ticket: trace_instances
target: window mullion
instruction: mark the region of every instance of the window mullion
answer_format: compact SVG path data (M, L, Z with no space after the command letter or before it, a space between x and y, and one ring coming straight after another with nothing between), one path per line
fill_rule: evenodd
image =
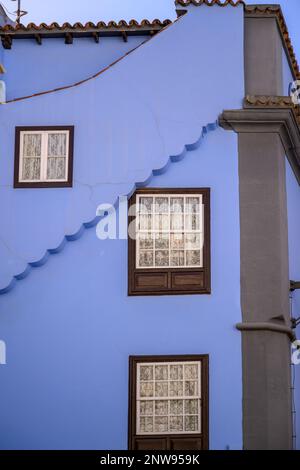
M42 143L41 162L41 180L43 181L47 181L47 165L48 145L48 134L47 132L43 132L42 135Z

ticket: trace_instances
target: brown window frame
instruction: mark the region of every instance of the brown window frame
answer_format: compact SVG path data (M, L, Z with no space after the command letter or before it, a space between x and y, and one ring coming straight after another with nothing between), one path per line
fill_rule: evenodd
M24 126L26 127L17 126L15 129L15 149L14 172L14 188L54 188L73 187L73 163L74 141L74 126ZM43 181L31 182L19 181L19 172L21 156L20 155L20 135L23 130L23 132L38 131L69 131L68 165L68 173L66 181L57 181L53 182L49 181Z
M136 268L136 241L128 235L128 295L133 296L160 295L207 294L211 294L211 270L210 247L210 188L144 188L136 190L129 201L129 208L136 203L136 194L198 194L203 196L204 212L204 236L203 259L203 268L197 268L175 267L173 268ZM135 214L130 214L128 218L128 224L135 224Z
M205 354L199 355L177 355L129 356L129 384L128 441L128 450L138 450L141 444L144 450L158 450L158 446L163 445L159 450L191 450L191 444L197 449L205 450L209 450L209 355ZM180 362L201 361L201 434L166 434L136 435L136 402L137 392L136 388L137 380L137 364L151 362Z

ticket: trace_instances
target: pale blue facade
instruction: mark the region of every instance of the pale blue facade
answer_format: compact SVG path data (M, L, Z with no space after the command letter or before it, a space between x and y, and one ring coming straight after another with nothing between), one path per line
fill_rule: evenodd
M7 344L7 366L1 367L0 448L8 449L127 449L128 383L128 355L161 354L210 354L210 449L242 449L242 390L241 337L235 326L241 319L240 293L238 173L237 136L217 127L216 120L224 108L240 108L244 94L243 59L243 9L204 8L196 9L142 46L101 76L75 88L2 106L0 110L0 133L2 156L0 164L1 236L0 251L1 259L0 336ZM152 187L211 187L212 223L212 295L127 297L127 240L97 240L95 224L87 224L95 219L97 205L116 202L118 196L131 194L137 184ZM129 38L126 44L119 38L104 38L98 45L86 39L76 41L68 47L60 39L46 40L42 47L28 40L19 40L10 51L4 51L8 99L75 82L97 72L146 38ZM14 127L25 125L75 125L74 184L72 189L13 189ZM228 44L220 54L219 43ZM222 69L222 84L216 78ZM36 64L43 70L37 74Z
M129 36L125 43L121 36L101 38L99 45L91 38L75 38L72 45L65 45L63 38L44 39L41 46L33 39L16 39L11 50L0 49L0 60L4 67L8 101L46 91L50 93L0 105L0 340L6 343L6 365L0 365L0 449L127 449L128 425L128 358L132 355L164 355L209 354L209 449L243 449L243 390L241 333L235 326L245 321L241 311L238 134L223 130L217 123L222 110L243 108L244 90L244 13L242 5L235 8L187 7L188 13L155 36ZM120 196L130 197L137 188L211 188L211 295L127 296L128 274L127 239L101 240L96 237L97 207L101 204L114 204L119 215L118 201ZM13 188L15 126L64 126L75 126L73 188L17 189ZM300 280L299 217L300 189L294 173L286 162L290 279ZM282 94L287 95L293 77L285 51L282 55ZM299 416L300 366L295 366L295 412ZM293 317L299 316L300 294L295 290L291 300ZM296 445L299 449L299 418L295 419ZM91 77L118 59L122 59L98 76ZM84 83L69 87L85 79Z

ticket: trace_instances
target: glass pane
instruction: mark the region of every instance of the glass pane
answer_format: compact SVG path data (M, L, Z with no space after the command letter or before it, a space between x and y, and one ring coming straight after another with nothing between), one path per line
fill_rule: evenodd
M155 366L155 380L168 380L168 366L166 365L159 365Z
M171 251L171 266L184 266L184 251Z
M155 415L168 415L168 401L166 400L157 400L155 403Z
M159 214L155 215L155 230L161 231L165 230L169 230L169 215L167 214Z
M185 395L188 396L197 396L198 392L198 382L196 381L186 381L185 384Z
M153 380L153 366L140 366L140 380L146 381Z
M181 382L170 382L170 396L182 396L183 394L183 383Z
M150 213L152 212L153 198L151 197L140 197L139 202L139 212L142 213Z
M23 156L34 157L40 157L41 155L41 147L42 135L40 134L24 134L23 137Z
M171 197L171 212L176 213L183 213L184 209L184 198L182 197Z
M171 229L174 230L183 230L183 220L184 222L183 216L182 214L174 213L175 214L171 214Z
M167 233L157 233L155 236L155 248L158 249L168 249L169 247L169 234Z
M178 432L183 431L183 417L181 416L171 416L170 419L170 432Z
M154 402L152 401L141 401L140 404L140 415L153 415L153 406Z
M169 264L169 251L165 251L167 250L163 251L156 251L155 254L155 265L161 267L170 265Z
M40 180L41 159L39 158L31 158L25 157L27 158L23 158L22 176L22 180Z
M152 382L141 382L140 385L140 396L143 397L153 397L154 390Z
M156 197L155 200L155 212L158 213L168 213L169 211L169 205L168 198L166 197Z
M188 230L200 230L200 216L196 214L186 214L185 217L185 229Z
M191 432L194 431L198 431L198 416L185 416L185 431Z
M182 233L171 233L171 248L174 249L184 249L184 234Z
M186 262L187 266L201 266L201 259L200 250L195 250L191 251L187 251L186 254Z
M58 180L62 180L66 179L66 158L64 157L54 158L52 157L47 159L47 180L51 180L53 179Z
M140 417L140 432L143 433L149 433L153 432L153 418L151 417Z
M62 133L54 133L52 134L48 134L48 156L51 157L66 157L67 154L66 149L67 135Z
M140 230L149 231L151 231L152 227L152 215L150 214L140 214L139 219L139 226Z
M171 365L170 368L170 379L175 380L179 380L183 378L183 366L181 365Z
M184 373L185 379L191 379L196 380L198 377L198 364L186 364L184 367Z
M199 213L200 210L199 197L187 197L186 200L185 212L188 213Z
M163 417L157 416L159 417L155 417L155 424L154 428L156 433L167 432L168 430L168 418L167 416Z
M200 243L200 234L198 233L187 233L185 236L185 248L188 249L197 249L201 248Z
M198 414L198 400L185 400L185 414Z
M142 267L152 267L153 265L153 252L151 251L140 251L139 254L139 266Z
M170 400L170 414L173 415L179 415L183 414L183 400Z
M167 397L168 395L168 382L156 382L155 385L155 396L158 397Z
M148 233L140 233L139 236L139 245L140 249L152 249L153 247L153 238L152 234Z

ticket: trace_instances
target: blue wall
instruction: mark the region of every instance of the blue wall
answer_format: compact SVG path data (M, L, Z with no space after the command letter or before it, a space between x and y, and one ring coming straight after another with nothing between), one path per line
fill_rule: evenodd
M0 107L0 208L1 214L0 239L0 290L8 285L14 288L0 298L0 337L7 342L7 365L0 368L0 448L127 448L127 411L128 355L133 354L169 354L208 353L210 357L210 448L242 448L242 386L240 334L234 325L241 320L240 297L237 135L213 127L204 140L200 140L204 127L216 121L223 109L240 108L244 94L243 59L243 8L194 8L184 17L97 79L73 89ZM212 187L212 295L127 298L127 247L125 241L98 241L94 227L84 231L81 238L66 244L62 250L38 268L32 268L29 276L10 285L13 276L26 270L29 262L43 259L47 249L59 247L66 234L77 233L83 223L93 219L98 204L114 202L119 195L131 193L137 182L147 182L152 170L162 168L175 155L185 156L180 162L171 164L164 173L151 179L150 186ZM16 190L12 189L14 133L15 125L50 125L75 124L74 185L72 189ZM16 54L11 63L12 71L16 60L27 60L13 47ZM187 151L185 145L199 141L197 150ZM77 66L78 60L73 55L68 67ZM57 40L58 53L67 46ZM33 54L38 46L31 42ZM222 69L222 84L217 80Z
M145 40L148 36L129 36L126 44L121 37L102 37L98 44L91 38L74 39L73 45L64 45L64 38L54 39L43 39L42 46L38 45L34 39L20 40L15 40L11 50L3 50L3 63L6 69L5 80L7 84L7 100L54 88L72 84L94 74Z
M110 449L127 448L128 358L130 354L171 354L208 353L210 357L210 444L213 449L242 448L242 391L240 334L234 325L241 320L240 301L238 180L236 135L219 129L209 134L198 149L188 153L185 159L172 165L164 175L154 178L151 185L162 187L209 186L212 190L212 295L196 296L127 297L127 242L114 240L98 241L94 228L86 231L80 240L67 244L64 251L54 257L44 266L35 270L11 292L1 298L1 336L7 343L7 366L0 368L1 386L0 448L85 448Z
M287 164L287 187L288 209L289 250L290 279L297 281L300 279L300 246L299 242L300 236L300 187L297 182L293 172L289 164ZM297 449L300 449L300 365L295 365L292 371L295 389L294 393L296 412L296 426L295 430L297 437ZM291 302L293 317L300 317L300 291L294 291L292 295L292 300ZM297 333L297 338L300 339L300 329L298 326Z

